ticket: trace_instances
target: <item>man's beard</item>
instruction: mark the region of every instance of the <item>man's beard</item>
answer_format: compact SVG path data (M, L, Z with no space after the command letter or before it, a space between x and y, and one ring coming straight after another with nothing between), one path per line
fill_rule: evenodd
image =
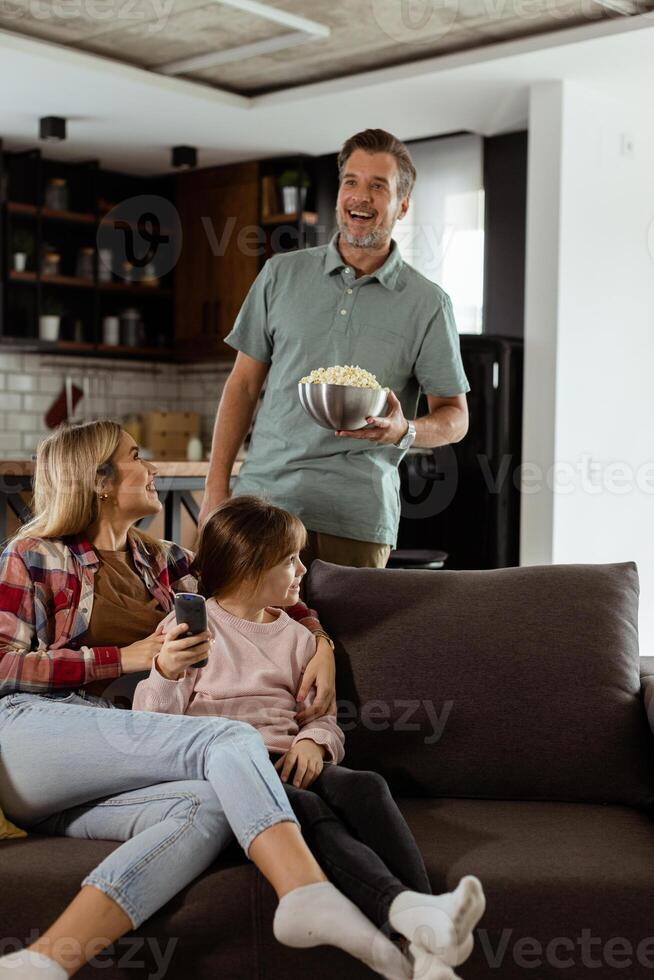
M386 226L379 226L366 232L359 236L355 236L347 225L345 221L340 219L338 208L336 210L336 219L339 232L345 242L352 247L367 248L377 248L383 246L392 232L395 221Z

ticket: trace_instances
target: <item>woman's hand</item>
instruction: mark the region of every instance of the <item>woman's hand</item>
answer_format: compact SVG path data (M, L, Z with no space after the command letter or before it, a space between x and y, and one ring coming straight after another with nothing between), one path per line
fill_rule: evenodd
M157 657L157 669L166 679L177 680L184 675L186 669L207 656L209 651L212 637L209 631L191 636L180 638L189 628L187 624L181 623L174 626L163 638L163 643Z
M126 647L120 649L121 667L124 674L143 671L151 669L152 661L159 653L165 638L160 624L152 634Z
M323 762L325 750L324 746L318 744L311 739L305 738L293 745L290 750L275 763L275 768L279 771L281 767L280 779L286 783L291 773L295 767L295 776L293 780L293 785L298 788L307 789L320 774L324 766Z
M334 656L330 645L324 637L317 637L316 653L305 669L301 685L296 695L296 701L301 703L305 701L311 689L315 686L316 690L316 695L312 705L299 712L296 716L297 723L302 727L308 722L323 715L336 713L336 673Z

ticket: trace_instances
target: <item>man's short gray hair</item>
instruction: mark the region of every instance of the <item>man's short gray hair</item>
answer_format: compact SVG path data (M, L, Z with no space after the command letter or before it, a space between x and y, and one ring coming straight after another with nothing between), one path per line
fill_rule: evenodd
M367 129L352 136L344 143L338 157L339 182L341 181L347 161L353 152L360 149L370 154L379 153L389 153L395 157L398 167L398 191L400 198L409 197L413 189L416 178L416 171L406 145L391 134L381 129Z

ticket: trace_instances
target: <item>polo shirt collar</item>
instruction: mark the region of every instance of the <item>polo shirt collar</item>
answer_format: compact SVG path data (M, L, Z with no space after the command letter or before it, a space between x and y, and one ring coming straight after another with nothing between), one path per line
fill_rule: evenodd
M389 255L383 265L372 274L372 278L376 278L380 283L390 290L394 290L396 285L398 276L403 264L402 258L395 240L391 240L391 247ZM346 264L339 251L338 244L339 233L337 232L330 241L326 250L324 267L326 275L330 275L336 271L345 268Z

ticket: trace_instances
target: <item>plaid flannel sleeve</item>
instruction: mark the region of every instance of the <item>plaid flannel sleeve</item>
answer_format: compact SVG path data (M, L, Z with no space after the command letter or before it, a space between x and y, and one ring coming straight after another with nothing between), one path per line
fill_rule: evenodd
M17 692L43 693L55 689L77 687L98 679L114 678L121 675L120 654L118 647L82 647L77 650L54 647L47 648L42 641L37 641L35 587L34 580L21 555L9 546L0 559L0 696ZM57 570L47 574L64 578L66 572ZM55 591L53 598L56 609L57 595Z
M170 586L173 592L197 592L197 580L190 574L190 568L193 557L192 552L174 543L168 543L167 563Z
M315 634L328 635L321 624L316 611L307 607L303 602L299 602L285 609L285 612L293 619L308 629Z

